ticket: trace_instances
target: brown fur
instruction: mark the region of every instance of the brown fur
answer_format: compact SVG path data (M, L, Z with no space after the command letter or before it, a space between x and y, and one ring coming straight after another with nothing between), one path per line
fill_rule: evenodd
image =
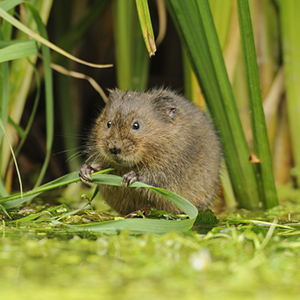
M94 125L87 148L88 154L87 164L98 170L108 168L114 168L113 174L122 176L133 170L137 175L139 181L158 187L170 190L184 197L190 201L199 209L206 209L215 196L219 180L220 150L218 139L210 123L202 112L189 101L173 92L162 89L154 89L146 93L129 91L124 93L118 90L111 91L108 103ZM146 189L125 187L120 187L101 185L100 191L105 201L113 208L121 214L126 214L144 207L148 205L174 213L180 213L179 209L166 199ZM138 122L140 128L136 130L132 129L133 122ZM120 153L112 154L110 149L119 149ZM107 121L111 121L111 128L107 126Z

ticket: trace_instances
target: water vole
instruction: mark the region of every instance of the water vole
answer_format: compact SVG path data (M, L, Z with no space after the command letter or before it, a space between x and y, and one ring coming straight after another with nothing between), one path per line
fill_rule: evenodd
M210 123L202 111L185 98L171 91L163 89L154 89L147 92L136 92L130 91L124 92L117 90L110 91L109 101L96 121L88 141L87 149L88 159L78 172L83 180L90 180L90 174L97 170L108 168L113 168L112 173L122 177L122 187L100 185L100 191L105 201L113 208L121 214L127 214L150 205L155 208L165 210L176 214L181 213L179 209L166 199L147 189L126 187L134 181L140 181L150 185L170 190L184 197L194 204L199 209L206 209L215 196L219 182L220 148L219 141Z

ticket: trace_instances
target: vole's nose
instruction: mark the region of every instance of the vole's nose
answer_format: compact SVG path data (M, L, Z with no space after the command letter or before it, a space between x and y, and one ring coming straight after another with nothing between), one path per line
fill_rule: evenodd
M121 149L116 147L116 146L113 147L108 150L112 153L110 154L116 155L121 153Z

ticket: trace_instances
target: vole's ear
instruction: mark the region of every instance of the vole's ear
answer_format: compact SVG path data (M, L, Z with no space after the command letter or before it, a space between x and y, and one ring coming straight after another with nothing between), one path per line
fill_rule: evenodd
M173 102L171 97L167 96L160 95L154 99L154 104L157 110L164 112L166 116L174 120L177 109L177 106Z
M172 119L174 119L175 114L177 109L178 108L173 106L171 107L166 107L165 109L165 113Z

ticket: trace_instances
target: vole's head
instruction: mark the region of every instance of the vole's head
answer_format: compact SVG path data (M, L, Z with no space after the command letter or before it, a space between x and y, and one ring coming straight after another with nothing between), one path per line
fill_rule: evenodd
M140 164L149 164L150 161L159 160L160 154L165 152L166 143L170 143L172 139L172 131L176 124L175 123L176 106L172 102L170 97L163 96L162 91L156 90L148 93L134 92L123 92L115 90L111 92L108 103L102 113L97 120L92 133L91 140L93 150L99 153L99 157L108 163L112 164L113 167L119 165L131 167Z

